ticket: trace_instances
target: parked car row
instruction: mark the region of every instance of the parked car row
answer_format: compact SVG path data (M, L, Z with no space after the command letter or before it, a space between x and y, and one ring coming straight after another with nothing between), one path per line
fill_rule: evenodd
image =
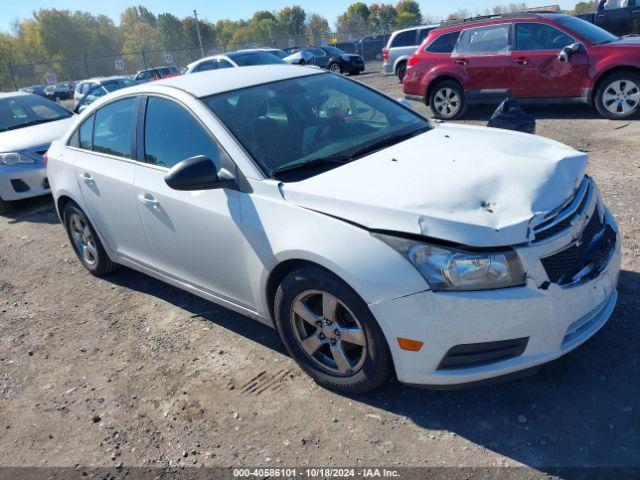
M425 102L439 119L452 119L461 117L470 104L497 104L507 96L531 103L582 103L594 106L602 116L611 119L627 119L637 116L640 111L640 37L618 37L595 25L577 17L559 14L535 13L520 13L460 21L447 22L430 31L420 46L408 59L406 74L403 78L403 89L407 98Z

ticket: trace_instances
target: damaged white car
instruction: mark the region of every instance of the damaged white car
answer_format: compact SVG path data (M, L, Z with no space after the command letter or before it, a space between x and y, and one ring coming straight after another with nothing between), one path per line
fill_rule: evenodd
M526 373L582 344L605 324L615 306L621 247L615 220L603 204L593 180L585 175L587 156L567 146L533 135L463 125L436 125L397 102L357 82L312 68L263 66L227 70L162 80L115 92L90 106L49 152L48 174L57 206L75 252L89 271L104 276L121 263L275 327L291 355L320 385L346 393L362 393L380 386L394 371L400 382L433 386L472 385L490 379Z

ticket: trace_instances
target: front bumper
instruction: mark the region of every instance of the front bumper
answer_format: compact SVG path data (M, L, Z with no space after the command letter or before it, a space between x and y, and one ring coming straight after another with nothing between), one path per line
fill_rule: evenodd
M543 286L530 277L525 286L500 290L469 292L439 292L425 291L404 297L370 305L370 309L378 321L387 339L393 357L398 380L411 384L441 386L479 382L533 368L558 358L579 346L596 333L607 321L613 312L617 298L616 290L621 260L619 234L616 234L616 244L606 265L595 278L578 285L563 287L553 284ZM441 368L441 363L451 349L456 346L527 338L526 348L520 355L503 360L460 368ZM417 352L399 349L398 337L422 341L425 345ZM617 231L613 218L607 214L608 223Z
M34 197L50 193L50 189L46 175L46 166L42 163L36 163L34 164L27 164L10 166L0 165L0 199L7 201L11 201Z

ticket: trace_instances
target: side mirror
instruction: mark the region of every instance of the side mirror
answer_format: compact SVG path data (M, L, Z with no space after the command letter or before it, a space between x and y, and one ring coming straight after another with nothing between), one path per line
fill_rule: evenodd
M412 105L407 99L403 98L399 98L398 100L397 98L397 102L402 105L406 108L413 110L413 106Z
M169 171L165 177L165 183L174 190L187 191L204 190L226 188L231 187L236 185L235 180L220 177L218 170L213 161L202 155L189 158L173 166Z
M569 61L572 55L580 50L581 44L576 42L570 45L564 47L558 55L558 59L561 63L565 63Z

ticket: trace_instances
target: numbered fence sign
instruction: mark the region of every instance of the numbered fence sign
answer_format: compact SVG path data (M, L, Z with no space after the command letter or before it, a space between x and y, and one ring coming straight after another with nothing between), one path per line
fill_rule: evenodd
M124 70L124 61L121 59L116 59L114 62L116 71L117 70L120 71Z
M173 58L172 54L167 53L165 56L166 63L170 65L173 64Z
M45 74L45 83L49 85L54 84L57 82L57 77L55 73L54 72L50 72Z
M295 46L295 40L290 38L288 40L288 47L291 48Z

